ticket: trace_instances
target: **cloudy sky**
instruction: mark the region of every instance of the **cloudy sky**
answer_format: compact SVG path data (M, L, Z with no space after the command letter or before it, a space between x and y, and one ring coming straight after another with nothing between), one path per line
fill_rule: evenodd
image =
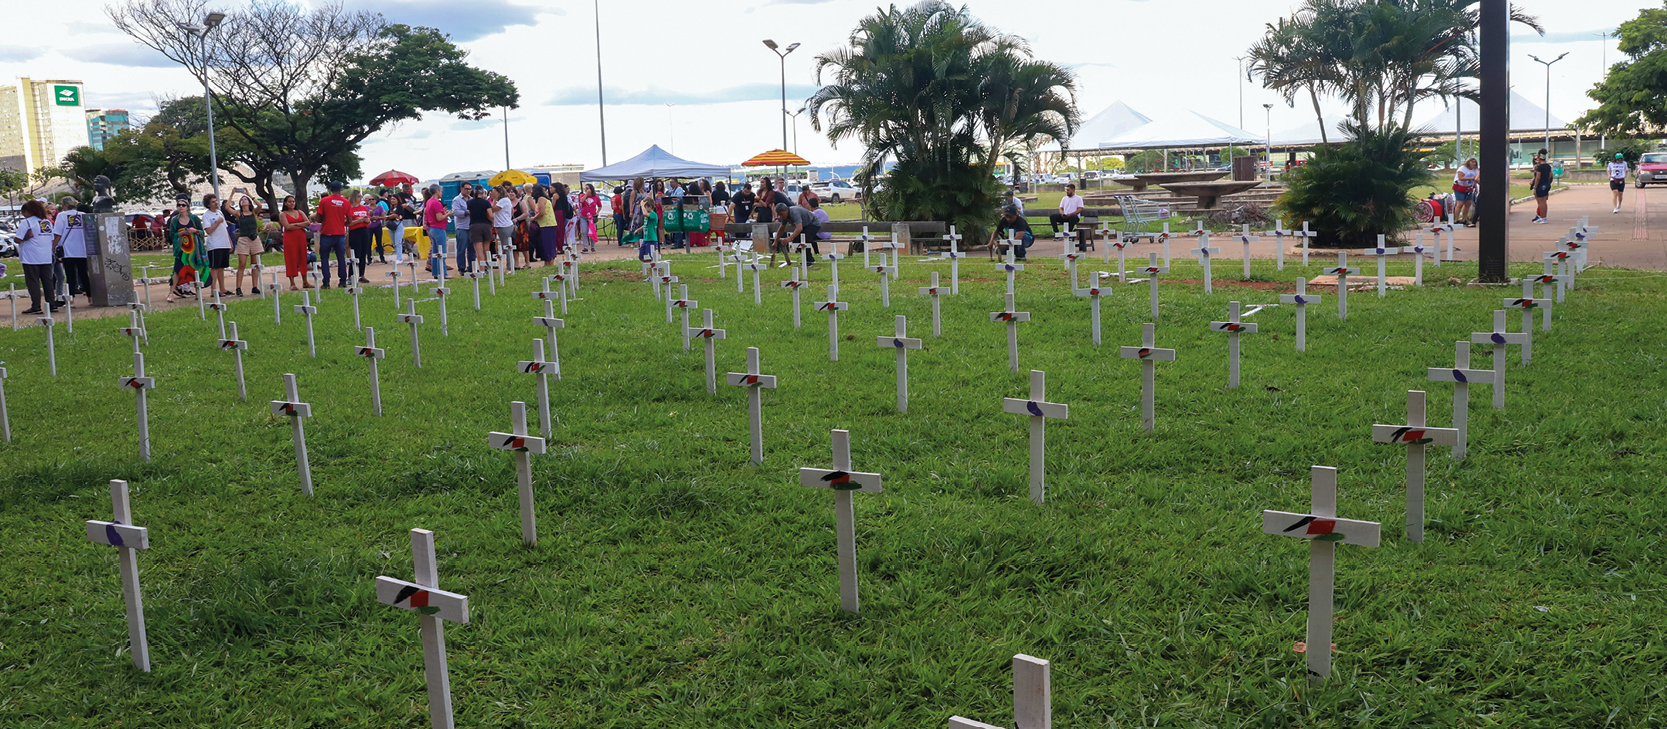
M789 110L796 110L815 86L814 56L843 43L859 18L875 11L875 0L742 0L720 5L659 0L601 0L600 13L608 162L618 162L656 143L688 159L731 164L781 144L780 62L760 41L803 44L785 63ZM1079 78L1079 104L1085 119L1119 98L1154 119L1184 107L1235 125L1241 121L1240 88L1236 57L1258 38L1264 24L1290 12L1296 0L966 0L972 13L998 29L1027 38L1038 57L1073 67ZM471 63L512 77L521 92L522 106L509 112L509 159L516 166L602 163L597 107L596 15L591 0L552 0L524 4L510 0L347 0L382 12L395 22L438 27L470 52ZM23 4L9 13L14 26L34 29L11 37L40 45L0 44L0 85L16 76L82 80L87 105L153 110L157 95L196 93L191 76L159 55L129 40L110 25L99 0ZM1645 0L1516 0L1543 21L1549 34L1542 40L1526 29L1513 30L1514 88L1538 103L1545 94L1545 71L1526 55L1548 59L1569 52L1551 71L1553 114L1572 119L1591 105L1583 92L1602 75L1604 44L1596 34L1635 16ZM364 145L366 173L398 168L427 179L460 170L501 168L504 160L503 121L465 122L440 114L385 130ZM1243 127L1261 134L1269 125L1261 104L1272 101L1271 126L1276 133L1313 120L1304 103L1289 109L1275 96L1247 82L1243 92ZM834 147L800 116L796 150L819 165L854 162L862 151L851 144ZM1612 37L1608 43L1608 62L1619 60Z

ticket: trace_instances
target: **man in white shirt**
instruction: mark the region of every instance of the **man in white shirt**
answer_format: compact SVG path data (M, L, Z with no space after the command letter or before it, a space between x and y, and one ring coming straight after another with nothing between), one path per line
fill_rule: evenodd
M204 197L203 202L206 211L202 217L205 235L205 243L204 248L208 256L212 282L225 297L231 295L224 285L224 270L229 267L233 245L230 233L224 216L219 207L219 200L211 194Z
M475 253L471 245L469 228L471 224L467 204L472 195L472 184L465 182L459 186L459 194L453 198L450 204L455 230L458 269L460 273L473 269Z
M513 251L514 213L515 203L502 189L494 188L490 191L493 213L492 224L500 249L508 249Z
M1073 231L1080 222L1080 214L1085 205L1084 199L1076 194L1076 186L1067 184L1064 197L1060 201L1058 212L1050 216L1050 222L1055 233L1059 233L1059 226L1062 222L1071 224ZM1079 242L1079 248L1084 247Z
M90 284L88 270L88 256L85 243L83 214L77 208L78 202L72 197L66 197L61 202L61 210L56 217L53 227L54 247L61 251L64 278L67 282L69 297L87 292L90 302Z
M1630 169L1628 164L1625 160L1623 154L1617 153L1607 167L1614 206L1613 213L1619 213L1622 204L1626 182Z

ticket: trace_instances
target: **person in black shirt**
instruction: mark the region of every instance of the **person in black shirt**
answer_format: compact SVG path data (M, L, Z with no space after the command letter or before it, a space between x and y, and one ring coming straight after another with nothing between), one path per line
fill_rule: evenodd
M732 220L741 223L747 223L752 219L754 203L757 195L752 191L750 183L743 183L742 187L732 197L735 209L732 214Z
M991 235L990 245L993 250L999 248L1001 254L1005 255L1008 239L1014 239L1014 256L1016 260L1024 260L1029 247L1034 244L1034 237L1027 220L1020 216L1018 208L1014 205L1008 205L1003 208L1001 217Z
M766 178L761 182L761 186L753 207L757 215L757 223L769 223L774 221L774 211L777 205L791 205L791 201L782 193L776 190L770 179Z
M1547 161L1547 150L1542 149L1534 158L1534 175L1532 183L1533 192L1536 202L1536 214L1531 222L1537 224L1547 224L1548 199L1552 183L1553 173L1552 167Z

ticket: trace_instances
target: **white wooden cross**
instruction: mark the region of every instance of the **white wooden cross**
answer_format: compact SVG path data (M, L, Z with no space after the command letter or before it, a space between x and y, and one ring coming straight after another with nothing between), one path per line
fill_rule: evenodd
M1069 406L1065 404L1046 402L1045 372L1032 369L1029 399L1004 398L1004 412L1030 416L1030 498L1037 505L1044 503L1045 483L1045 425L1047 419L1068 419Z
M1250 235L1249 224L1243 224L1241 233L1235 236L1241 242L1243 255L1243 271L1242 276L1243 280L1250 280L1250 243L1253 241L1259 241L1260 237Z
M762 464L763 452L763 437L761 413L761 389L776 389L778 379L772 375L760 374L759 349L750 346L747 350L747 373L725 373L728 385L748 388L748 406L751 431L751 459L754 464Z
M1377 258L1377 289L1379 297L1382 298L1386 296L1386 257L1398 254L1400 250L1396 247L1386 247L1384 235L1378 234L1378 245L1374 248L1368 248L1361 251L1363 255Z
M1290 234L1301 239L1302 245L1302 263L1305 268L1309 265L1309 246L1310 240L1318 235L1318 233L1310 230L1308 221L1303 221L1301 231L1292 231Z
M580 254L570 249L565 260L560 262L563 273L567 278L570 296L573 300L578 301L582 300L579 295L580 278L579 273ZM509 262L510 272L514 273L513 263ZM505 257L507 261L513 257Z
M136 354L140 352L140 341L145 338L145 332L139 319L138 311L130 310L130 319L129 326L118 330L121 335L129 337L133 346L133 352Z
M1142 345L1138 347L1120 346L1120 356L1125 359L1141 360L1143 367L1142 405L1142 428L1148 433L1153 432L1155 425L1155 361L1176 361L1176 349L1155 349L1155 326L1151 323L1143 323Z
M779 286L790 291L793 301L793 323L794 329L799 329L801 325L801 313L800 292L809 282L801 279L801 268L800 264L794 264L791 269L791 279L779 282Z
M1338 266L1324 269L1325 274L1337 276L1337 291L1339 310L1339 320L1346 320L1347 314L1347 294L1348 290L1347 279L1349 275L1359 273L1360 269L1356 267L1352 268L1346 265L1346 251L1338 251Z
M864 267L869 269L872 265L870 255L870 250L873 239L870 235L868 226L864 225L859 239L862 244L864 256ZM882 265L885 263L882 257Z
M397 262L386 276L393 279L393 287L396 312L401 308L400 303L401 294L399 280L400 274Z
M1077 259L1085 257L1084 253L1070 250L1068 246L1066 251L1057 257L1062 261L1069 278L1069 282L1073 291L1076 287L1077 279ZM1008 245L1009 254L1013 251L1015 245ZM1105 254L1108 259L1110 248L1107 247ZM1007 261L1012 262L1012 258L1010 254Z
M1571 279L1568 288L1572 290L1576 287L1576 282L1572 275L1585 270L1586 250L1589 244L1583 241L1564 238L1558 242L1567 254L1574 256L1572 260L1566 257L1561 259L1567 268L1566 272L1571 274Z
M674 307L680 311L682 323L681 331L683 347L683 351L688 352L690 347L688 332L689 326L689 309L698 307L698 301L688 299L688 284L679 284L680 294L676 300L668 300L670 307Z
M1012 296L1015 290L1015 272L1024 270L1024 265L1015 262L1013 246L1009 246L1006 255L1006 261L996 264L996 270L999 272L1005 272L1007 285L1007 295ZM1070 268L1074 275L1074 266Z
M755 305L762 306L761 281L761 271L768 269L769 265L766 263L759 263L759 259L755 252L751 261L746 264L738 264L738 269L746 269L752 271L753 287ZM738 287L739 289L740 276L738 272ZM808 280L808 269L805 273Z
M656 257L653 261L644 263L644 281L651 284L656 301L660 301L662 297L660 288L661 266L668 265L667 274L669 276L669 264L665 264Z
M1584 270L1587 266L1587 253L1590 243L1588 232L1597 232L1594 230L1590 230L1577 226L1569 229L1567 236L1569 240L1565 245L1570 251L1577 253L1577 264L1579 269Z
M310 357L316 357L316 352L312 316L317 313L317 309L310 300L310 292L303 290L303 304L292 306L295 312L304 315L306 322L306 330Z
M306 448L303 419L311 416L310 404L299 401L298 389L295 374L286 373L284 377L288 400L271 401L270 405L274 416L290 418L292 425L292 433L298 468L304 494L313 497L313 485L310 470L310 464Z
M278 281L278 275L275 271L270 274L271 280L266 289L271 292L271 296L274 308L274 323L281 326L281 286ZM148 285L146 289L148 293Z
M1283 237L1292 233L1283 230L1282 223L1282 219L1275 218L1275 229L1263 232L1272 235L1276 244L1276 269L1283 272L1284 264L1284 248Z
M51 376L56 376L55 344L54 333L55 319L50 315L51 309L47 308L44 314L36 319L40 325L46 327L46 341L49 363L49 372Z
M361 317L359 296L363 291L363 285L356 283L345 287L347 293L351 296L354 317L355 329L362 331L363 329Z
M1168 273L1170 269L1167 264L1161 267L1156 264L1156 253L1149 253L1148 266L1138 272L1146 274L1150 290L1151 316L1155 323L1159 318L1159 312L1158 277L1162 274Z
M1471 342L1477 344L1490 344L1493 348L1493 403L1495 409L1504 409L1506 370L1506 353L1509 344L1527 344L1529 335L1525 333L1508 333L1506 321L1506 311L1498 310L1494 312L1492 332L1472 332Z
M1100 309L1100 298L1103 293L1109 293L1108 289L1102 289L1104 272L1094 271L1090 274L1092 281L1090 287L1072 290L1075 296L1089 298L1091 306L1091 340L1095 346L1099 346L1101 342Z
M117 547L129 635L129 648L135 668L150 673L151 666L136 556L136 551L148 549L148 528L132 526L132 517L127 481L113 480L109 483L113 512L113 521L88 520L84 523L89 542Z
M1109 221L1102 221L1098 233L1108 244L1114 241L1119 241L1122 239L1121 232L1111 228ZM1104 263L1109 263L1110 257L1110 249L1106 248L1102 253L1102 259Z
M1280 295L1280 303L1295 305L1296 315L1296 350L1300 352L1306 352L1306 305L1321 303L1322 297L1318 295L1311 295L1306 293L1306 278L1299 278L1296 283L1296 294Z
M533 338L534 360L517 362L517 372L535 375L542 435L546 439L552 438L551 417L548 396L548 373L560 369L555 363L544 360L544 343L542 339Z
M1213 292L1210 255L1220 253L1220 249L1209 247L1210 236L1209 232L1200 230L1198 234L1198 247L1192 252L1198 259L1203 269L1203 278L1204 288L1206 295Z
M757 256L755 252L750 249L743 250L738 242L736 252L732 255L737 271L736 277L737 293L744 293L745 289L744 278L741 273L743 266L748 262L753 263L757 263Z
M199 319L206 322L206 302L203 289L204 288L203 273L199 271L197 275L198 279L194 284L196 298L199 305Z
M1406 494L1407 510L1406 519L1407 537L1409 541L1419 543L1423 542L1425 503L1424 485L1426 445L1457 447L1459 443L1459 431L1455 429L1426 427L1425 391L1409 390L1407 402L1408 418L1406 426L1374 424L1372 428L1373 442L1407 445Z
M954 295L958 294L958 273L959 259L965 257L967 253L959 251L958 244L963 236L957 233L955 226L951 224L949 233L942 238L950 243L950 250L946 252L941 252L937 259L941 260L948 259L951 265L951 280L950 293Z
M304 282L309 278L313 279L316 285L322 285L322 261L315 261L309 264L307 273L303 278ZM201 287L199 284L199 300L201 299L200 292ZM315 291L321 293L322 289L315 289Z
M6 408L4 388L4 381L7 377L7 373L6 368L0 366L0 438L3 438L4 442L11 442L11 430L9 422L9 415Z
M1522 333L1526 336L1521 348L1521 364L1525 366L1530 364L1532 356L1532 334L1534 327L1534 311L1543 307L1548 313L1553 303L1551 298L1534 298L1532 291L1535 279L1525 275L1522 279L1523 296L1519 298L1503 298L1503 305L1508 308L1520 309L1522 313ZM1549 316L1545 324L1549 330Z
M471 269L464 275L471 279L473 294L473 301L475 310L480 312L481 306L480 302L479 281L483 274L483 263L477 261Z
M134 376L120 378L119 383L124 388L131 389L136 393L138 438L141 458L149 463L151 446L148 427L147 390L156 388L155 378L145 376L144 353L134 352Z
M1170 248L1170 239L1172 235L1169 228L1169 223L1163 223L1163 231L1158 237L1158 242L1162 244L1164 261L1164 267L1169 267L1171 263Z
M1452 453L1453 459L1462 459L1466 456L1469 397L1468 384L1490 384L1494 381L1495 371L1470 369L1471 342L1461 340L1455 342L1455 368L1427 368L1427 380L1434 382L1455 382L1455 392L1453 400L1453 423L1457 434Z
M1257 325L1253 323L1241 323L1241 302L1230 301L1228 321L1210 321L1210 331L1227 333L1229 338L1229 379L1228 388L1237 388L1239 384L1240 345L1239 338L1240 334L1257 333Z
M554 316L554 302L558 297L558 293L550 290L550 276L541 277L541 291L531 292L534 298L545 303L546 316ZM563 316L567 316L565 289L560 296ZM658 293L658 277L651 277L655 282L656 290ZM668 322L670 321L669 310L668 311Z
M511 401L512 433L489 432L488 444L491 448L513 452L515 456L523 542L529 546L536 546L537 540L535 505L529 454L544 454L548 435L544 438L528 436L525 403L518 401ZM535 344L542 350L542 341L535 339Z
M829 314L829 327L830 361L838 361L839 355L838 312L849 308L849 303L836 301L838 294L837 283L828 285L828 300L816 302L816 310L825 311Z
M799 472L801 487L830 489L834 491L841 606L849 613L859 612L858 579L856 569L854 518L852 492L883 493L881 474L851 471L851 461L849 431L836 429L832 431L833 469L801 468Z
M1574 276L1570 266L1574 255L1566 251L1550 251L1541 253L1543 261L1551 266L1553 271L1560 264L1564 280L1558 282L1556 299L1560 304L1565 298L1565 291L1573 286Z
M1451 221L1451 215L1447 214L1446 220L1438 220L1432 224L1430 229L1434 238L1436 252L1435 261L1436 265L1440 266L1443 259L1441 251L1442 247L1442 236L1446 234L1447 242L1445 260L1454 260L1453 232L1454 226Z
M831 272L830 287L838 287L840 283L839 278L839 261L847 257L843 254L831 252L823 255L824 259L831 262ZM809 270L807 266L806 273L807 280Z
M443 620L466 625L469 621L468 596L438 590L437 563L432 532L422 529L411 529L411 537L415 576L414 583L383 576L376 577L376 593L378 602L398 608L419 612L430 717L433 729L455 729L447 664Z
M566 328L564 319L554 317L550 302L545 300L545 316L534 318L535 324L546 329L546 341L549 359L549 363L553 365L555 371L548 373L558 381L562 380L557 334L557 330Z
M1008 333L1010 372L1019 373L1018 354L1017 323L1030 321L1031 317L1029 312L1015 312L1014 297L1013 293L1007 293L1005 300L1006 306L1003 311L990 313L990 322L1006 322Z
M1139 281L1131 282L1127 277L1126 254L1126 247L1132 244L1133 240L1123 238L1120 232L1116 232L1105 251L1105 258L1108 264L1111 250L1115 247L1118 257L1118 279L1120 284L1134 283Z
M355 347L355 355L365 358L369 365L369 373L373 411L373 415L382 416L378 367L378 360L383 359L385 355L385 351L376 347L374 327L365 327L366 346Z
M1268 510L1263 512L1263 530L1265 534L1310 540L1310 601L1306 635L1306 660L1309 677L1312 683L1322 683L1331 672L1332 630L1334 611L1335 547L1339 542L1367 547L1379 546L1381 527L1379 523L1336 518L1336 468L1313 465L1311 472L1312 515Z
M224 314L226 306L221 300L219 289L217 287L213 292L213 301L208 304L208 308L217 312L217 319L220 332L220 339L226 338L226 330ZM69 331L73 333L72 327Z
M1566 276L1554 275L1553 270L1553 265L1547 260L1544 264L1544 273L1540 275L1529 277L1530 283L1537 283L1541 285L1540 299L1543 303L1541 307L1542 311L1542 331L1550 331L1552 326L1552 315L1554 292L1560 295L1563 283L1567 280Z
M441 281L433 290L438 300L440 311L440 321L442 336L449 336L448 310L447 299L452 290L445 285L444 276Z
M498 279L498 272L502 269L497 256L492 256L487 263L482 264L482 270L489 284L489 294L495 297ZM413 280L415 281L414 268L413 270Z
M1049 661L1018 653L1012 659L1014 718L1013 729L1051 729L1051 667ZM948 721L948 729L1003 729L996 726L953 715Z
M230 328L230 338L217 340L217 345L221 350L233 352L235 358L234 363L234 370L237 382L240 401L247 402L247 394L242 356L242 352L247 349L248 343L238 338L237 322L233 321Z
M906 413L908 402L907 367L907 351L911 349L921 349L923 345L919 338L907 338L907 317L902 315L896 315L894 323L894 336L877 336L877 347L895 349L897 364L897 404L900 413Z
M423 317L415 313L415 298L407 298L408 308L408 313L398 315L398 321L410 325L413 359L415 367L420 368L420 347L418 326L423 323Z
M713 310L709 308L703 310L703 327L686 329L688 336L702 338L705 344L707 387L709 394L716 395L715 360L715 340L726 339L726 330L713 328Z
M939 273L935 271L930 274L931 286L917 288L919 294L930 296L932 304L933 324L934 337L941 337L941 324L940 297L943 292L939 284Z
M660 284L664 286L665 297L669 302L671 298L671 285L680 282L680 278L670 274L670 262L665 262L661 264L661 271L659 277ZM674 323L672 316L671 305L668 303L666 311L667 317L667 323ZM564 298L564 305L563 314L566 315L565 302Z
M887 266L887 249L881 249L881 263L877 266L867 266L867 270L880 274L880 279L882 295L882 305L886 308L890 308L889 289L889 281L897 275L898 266L895 260Z

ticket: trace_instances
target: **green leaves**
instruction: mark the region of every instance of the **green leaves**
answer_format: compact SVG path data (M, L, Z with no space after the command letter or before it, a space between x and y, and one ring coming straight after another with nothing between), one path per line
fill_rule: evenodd
M1409 191L1430 179L1406 129L1396 126L1375 130L1349 121L1341 126L1352 139L1338 146L1316 148L1310 161L1287 176L1288 190L1275 207L1281 216L1291 220L1308 220L1319 234L1315 243L1321 247L1364 248L1375 244L1377 234L1403 230L1413 223L1414 203Z
M1667 91L1667 9L1643 9L1635 19L1622 23L1619 29L1620 50L1631 59L1611 66L1606 77L1586 93L1600 105L1572 123L1590 132L1614 135L1639 134L1667 125L1667 109L1661 102ZM1636 162L1635 158L1629 157L1628 162Z

